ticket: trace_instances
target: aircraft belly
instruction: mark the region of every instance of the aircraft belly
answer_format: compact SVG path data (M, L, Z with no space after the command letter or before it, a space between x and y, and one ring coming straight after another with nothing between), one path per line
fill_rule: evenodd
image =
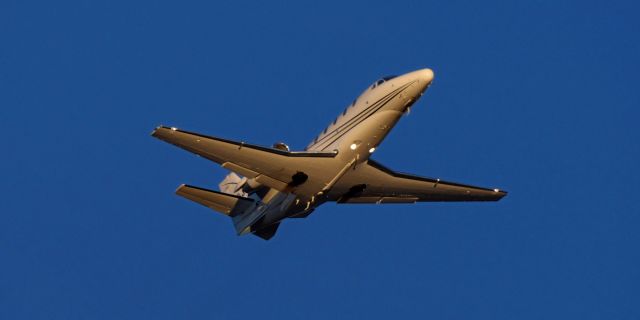
M307 216L318 206L326 202L326 199L320 196L315 196L308 198L301 198L297 195L293 194L288 194L280 193L281 198L277 200L277 203L270 203L263 217L255 227L260 228L277 223L287 218L303 218Z
M345 162L358 157L357 162L362 162L369 158L371 148L376 148L388 134L401 117L403 113L399 111L391 109L378 112L372 115L347 134L337 143L336 147L339 151L337 158ZM355 150L351 149L355 144Z

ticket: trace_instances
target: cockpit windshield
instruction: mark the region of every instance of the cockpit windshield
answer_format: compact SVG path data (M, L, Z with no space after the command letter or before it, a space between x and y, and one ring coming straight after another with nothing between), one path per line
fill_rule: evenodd
M378 80L372 84L371 89L372 89L380 85L386 81L390 80L396 77L398 77L394 75L389 75L391 76L386 76Z

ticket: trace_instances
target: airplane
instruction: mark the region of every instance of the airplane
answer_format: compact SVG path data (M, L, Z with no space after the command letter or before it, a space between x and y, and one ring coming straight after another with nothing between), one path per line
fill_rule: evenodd
M291 151L287 145L281 142L275 143L272 148L195 133L166 126L159 126L152 132L152 136L212 161L231 171L219 185L220 192L185 184L177 187L176 194L205 206L230 217L238 235L253 234L265 240L272 239L284 218L305 218L326 201L342 204L393 204L438 201L496 201L507 195L505 191L462 184L396 172L371 159L372 154L400 119L423 94L433 81L435 75L431 69L426 68L401 75L384 77L374 82L356 99L302 151Z

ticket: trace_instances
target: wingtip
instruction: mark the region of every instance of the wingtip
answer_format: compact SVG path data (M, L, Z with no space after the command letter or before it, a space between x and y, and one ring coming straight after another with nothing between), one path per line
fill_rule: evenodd
M154 137L159 137L162 130L168 130L175 131L179 130L175 127L170 127L162 125L160 125L153 129L150 135Z
M174 192L175 194L179 194L182 189L186 187L187 187L187 185L183 183L181 184L176 188Z
M497 193L497 200L500 200L508 194L508 192L503 190L495 189L494 188L494 192Z
M163 126L161 125L156 126L151 132L150 135L155 137L157 134L158 130L162 128Z

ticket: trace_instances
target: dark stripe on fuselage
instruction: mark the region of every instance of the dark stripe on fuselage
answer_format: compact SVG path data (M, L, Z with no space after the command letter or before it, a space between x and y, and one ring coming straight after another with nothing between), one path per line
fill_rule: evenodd
M313 143L310 147L314 147L321 144L328 139L333 135L338 133L341 129L350 124L358 117L362 114L373 108L382 100L388 97L397 91L402 89L401 86L378 100L371 105L361 111L357 114L353 116L348 120L344 123L338 126L331 131L325 134L319 139Z
M328 133L308 147L307 149L313 148L323 144L329 139L333 136L337 135L341 132L344 127L350 126L365 114L375 108L384 100L383 105L384 105L396 96L400 92L415 82L416 81L412 81L394 90L378 100L357 114L347 121ZM347 129L345 132L349 131L351 129Z
M385 102L373 110L369 110L372 112L367 112L368 114L361 119L354 123L349 126L350 128L347 129L336 137L328 144L323 148L320 150L323 150L337 141L341 138L352 129L359 125L361 123L365 121L374 114L381 109L387 105L387 103L391 101L413 82L410 82L410 83L404 86L401 91L394 91L395 93L392 97L388 98ZM362 114L358 116L358 117L362 116Z

